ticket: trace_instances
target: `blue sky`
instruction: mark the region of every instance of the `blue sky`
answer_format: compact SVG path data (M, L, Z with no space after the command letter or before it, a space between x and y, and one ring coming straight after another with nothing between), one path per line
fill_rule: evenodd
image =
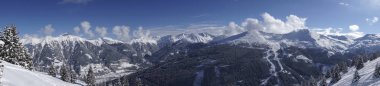
M79 26L81 22L86 21L91 23L92 29L97 26L106 27L109 33L112 31L109 29L116 25L127 25L132 30L136 29L141 26L147 29L152 28L171 26L186 26L206 24L221 25L226 25L232 21L240 23L247 18L256 18L261 19L261 15L266 12L277 18L284 20L288 16L292 14L303 18L307 18L306 22L306 26L310 28L342 28L344 32L349 32L349 25L356 25L360 27L359 31L366 33L379 33L380 25L373 17L380 17L380 0L2 0L0 4L0 25L4 26L8 24L17 24L21 34L43 34L43 28L47 25L51 25L54 30L53 35L57 35L61 33L68 32L72 33L74 27Z

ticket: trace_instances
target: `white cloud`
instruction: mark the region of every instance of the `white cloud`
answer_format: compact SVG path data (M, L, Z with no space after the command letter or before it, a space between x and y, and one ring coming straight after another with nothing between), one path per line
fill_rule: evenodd
M370 24L371 25L372 25L378 22L378 17L375 17L371 18L366 18L366 22Z
M247 18L245 22L242 23L242 26L246 28L244 29L251 30L253 29L263 31L265 32L279 34L283 34L287 33L300 29L306 29L305 22L308 19L306 18L301 18L297 16L293 15L290 15L286 17L286 22L279 19L277 19L272 16L268 13L264 13L263 15L262 13L263 21L264 22L262 22L257 19L251 18Z
M80 27L77 26L73 28L74 32L77 34L79 34L80 30Z
M347 35L353 37L354 38L358 38L364 36L364 33L363 32L353 31L355 32L351 32L347 33Z
M68 4L86 4L94 0L64 0L59 3Z
M151 38L150 35L150 31L148 30L144 30L143 27L138 27L138 30L134 31L133 34L134 37L137 38L147 39L148 37L148 39Z
M116 34L117 39L124 41L129 41L130 39L130 35L129 37L130 30L128 26L114 26L112 30L112 32L115 36Z
M94 37L94 34L90 28L91 28L91 26L90 22L86 21L82 21L84 22L80 22L82 23L80 24L82 29L83 29L84 33L90 37Z
M44 26L44 28L42 28L42 30L44 34L49 36L53 34L52 33L56 30L52 27L52 24L51 24Z
M372 8L379 9L380 5L380 0L360 0L362 4L368 6Z
M350 25L349 28L352 32L355 32L359 30L359 26L357 25Z
M335 28L329 27L325 29L320 28L316 29L309 29L313 31L314 31L319 34L328 35L338 35L339 36L344 35L340 32L344 29L342 28L336 28L338 29Z
M351 25L350 24L349 29L351 31L343 33L342 30L343 32L343 28L333 28L331 27L323 29L319 28L315 29L309 29L316 32L319 34L326 35L344 36L347 36L353 38L358 38L364 36L364 33L359 31L359 29L360 29L358 25Z
M229 24L225 25L205 24L193 24L187 27L183 26L170 26L158 27L151 29L153 35L157 35L164 36L161 34L166 34L173 35L183 33L201 33L206 32L215 35L228 35L226 36L235 35L245 31L263 31L268 33L283 34L291 32L295 30L302 29L307 29L307 27L305 26L307 18L301 18L295 15L290 15L286 17L286 21L283 21L275 18L268 13L263 13L265 14L262 14L263 19L261 22L259 19L253 18L248 18L243 21L242 24L237 24L234 22L230 22Z
M240 26L234 22L230 22L226 28L225 32L223 33L228 36L233 35L239 34L240 33L244 31L245 31L243 27Z
M32 45L40 43L42 40L37 34L23 34L25 35L21 38L23 39L20 39L20 42L24 44L34 44Z
M107 28L105 27L96 27L95 31L102 37L105 37L107 34Z
M340 2L339 5L345 6L349 6L350 4L342 2Z
M174 25L172 25L160 27L152 27L148 28L151 35L156 36L160 36L173 35L177 35L183 33L208 33L214 35L220 35L227 34L231 34L230 31L226 31L229 30L227 26L222 25L210 24L192 24L189 26L180 25L182 26Z
M85 32L89 30L91 27L91 26L90 22L86 21L82 21L84 22L81 22L81 26L84 30Z
M242 27L244 27L244 29L249 30L261 30L259 31L264 30L264 28L262 24L259 23L261 22L257 19L252 18L248 18L242 23Z

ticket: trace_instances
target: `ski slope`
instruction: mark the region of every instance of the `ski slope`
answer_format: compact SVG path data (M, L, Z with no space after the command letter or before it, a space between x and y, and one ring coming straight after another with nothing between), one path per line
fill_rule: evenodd
M374 78L373 74L377 63L379 63L380 65L380 58L375 59L375 60L364 63L364 67L362 69L358 70L359 76L361 77L358 82L352 83L354 73L355 73L356 68L354 67L350 67L347 73L343 74L341 79L336 83L332 86L380 86L380 78Z
M8 63L4 61L0 61L3 62L0 64L4 65L1 81L1 85L0 86L80 86L78 85L69 83L59 80L61 79L55 78L40 72L32 71L25 69L19 66Z

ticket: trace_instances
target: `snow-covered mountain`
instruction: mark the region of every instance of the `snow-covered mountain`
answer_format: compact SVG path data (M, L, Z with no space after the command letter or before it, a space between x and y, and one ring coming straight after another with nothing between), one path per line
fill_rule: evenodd
M33 38L33 40L23 39L22 41L30 54L34 58L33 62L37 70L42 71L46 70L46 68L53 64L53 65L58 67L63 64L66 64L73 68L79 75L83 76L88 67L95 67L95 73L99 76L103 77L96 77L100 80L106 80L110 77L113 77L131 73L139 69L147 67L152 64L146 60L145 56L150 54L158 49L157 44L153 43L147 43L144 41L135 41L130 43L126 43L116 40L109 38L102 38L91 40L72 35L66 35L68 34L55 37Z
M368 34L360 38L358 38L354 40L355 42L351 45L350 46L352 52L377 52L375 51L380 49L380 35L378 34Z
M74 84L62 81L59 79L55 77L50 76L45 73L34 71L32 71L25 69L22 67L8 63L2 60L1 65L5 65L4 66L1 70L3 70L2 77L0 81L2 86L81 86L78 84Z
M363 37L355 39L343 36L337 36L318 34L307 29L302 29L284 34L279 34L267 33L259 31L249 31L231 36L220 35L216 36L205 33L195 33L174 35L170 35L155 39L149 38L142 38L132 39L130 42L126 43L109 38L103 38L92 40L70 35L64 35L57 37L48 37L41 39L24 39L23 41L31 54L34 58L34 64L42 70L51 64L57 65L68 64L73 67L78 74L83 75L85 70L90 66L96 67L95 71L98 75L98 80L108 83L109 77L118 77L122 75L131 74L128 78L135 78L135 77L147 79L145 81L151 85L194 85L194 83L202 83L202 80L208 79L207 83L203 81L203 84L208 85L236 84L251 85L294 85L298 84L312 76L318 76L322 74L331 66L351 58L355 55L355 52L368 47L378 46L377 41L380 41L380 37L376 35L367 35ZM175 80L160 81L160 78L174 78ZM188 84L181 84L175 82L182 82ZM165 73L170 73L175 75L168 75ZM257 68L252 71L251 68ZM250 78L244 77L245 76L250 76ZM233 70L241 70L240 72Z
M328 36L317 34L306 29L296 31L285 34L275 34L256 31L249 31L228 37L224 36L202 36L188 37L193 35L187 35L183 34L175 36L166 36L161 38L158 42L160 49L153 53L150 60L156 65L135 74L138 75L129 75L130 79L136 77L146 79L149 85L212 85L216 86L229 84L252 85L295 85L303 80L307 80L309 76L318 76L330 66L349 58L337 52L345 52L353 41L350 39L346 39L336 36ZM188 41L189 38L195 38L192 40L197 40L206 38L209 40L204 42L200 41ZM159 78L176 78L172 80L163 80ZM168 75L165 73L172 73ZM182 37L182 39L177 39Z
M276 34L268 33L257 31L253 31L245 32L225 39L220 43L228 43L239 44L243 43L248 44L256 44L254 43L263 44L269 44L274 47L277 46L283 47L296 46L302 48L321 48L333 51L335 52L339 51L341 52L348 49L349 48L348 46L352 44L353 41L349 39L341 39L334 36L327 36L315 33L306 29L303 29L285 34Z
M193 43L207 43L213 40L217 36L210 35L212 34L204 33L192 33L188 34L182 33L183 34L175 35L170 35L162 37L158 40L158 42L160 46L161 47L170 45L176 42L180 42Z

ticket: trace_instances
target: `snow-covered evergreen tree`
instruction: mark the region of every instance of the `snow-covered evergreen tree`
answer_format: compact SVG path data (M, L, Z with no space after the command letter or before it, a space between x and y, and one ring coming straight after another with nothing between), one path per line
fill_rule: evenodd
M311 76L309 82L309 86L317 86L317 82L313 76Z
M362 58L364 57L359 57L361 58L354 59L355 63L356 63L355 66L357 70L358 70L364 67L363 60Z
M378 63L375 68L374 73L373 73L375 78L379 78L380 76L380 65Z
M0 61L0 79L3 77L4 65L3 66L2 61ZM0 86L2 84L1 80L0 82Z
M48 74L51 76L56 77L57 73L57 72L54 66L52 65L51 65L48 70Z
M319 86L327 86L327 84L325 76L322 76L321 79L321 83L320 81Z
M339 64L338 65L340 69L339 70L344 73L348 72L348 67L346 62L343 62Z
M13 24L12 26L9 26L5 27L3 32L2 33L0 37L0 40L4 42L4 44L2 48L0 49L3 51L0 56L2 57L0 59L8 62L14 64L22 66L30 70L32 69L32 60L29 56L22 44L19 41L18 32L17 34L16 28Z
M331 73L331 77L332 79L330 83L335 83L341 79L341 75L339 69L340 69L339 66L335 66L332 72Z
M1 48L0 53L0 58L4 57L2 56L6 54L4 54L5 52L5 51L3 47L4 43L2 40L1 41L0 39L0 50ZM0 34L0 38L1 40L2 39L2 36ZM0 31L0 33L1 33L1 32Z
M76 74L74 70L73 72L73 68L70 68L70 81L71 83L75 83L75 82L77 79L77 74Z
M143 86L143 83L141 79L140 78L136 78L136 86Z
M88 86L95 86L95 77L92 67L90 67L86 76L85 82L86 82Z
M68 82L70 81L69 75L70 76L68 72L67 67L64 65L62 65L60 71L61 80Z
M129 78L127 77L122 77L121 80L122 78L121 82L123 86L129 86L130 85L129 80Z
M357 69L354 74L353 80L352 81L353 83L358 81L360 78L360 76Z

